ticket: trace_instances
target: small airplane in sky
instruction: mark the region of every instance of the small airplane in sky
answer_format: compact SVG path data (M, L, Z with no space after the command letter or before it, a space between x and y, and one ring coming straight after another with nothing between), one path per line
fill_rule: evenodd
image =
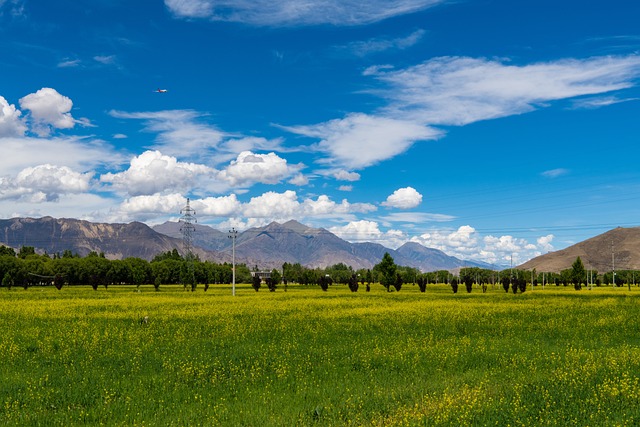
M159 89L155 90L155 92L160 93L165 93L169 91L167 89L163 89L157 88Z

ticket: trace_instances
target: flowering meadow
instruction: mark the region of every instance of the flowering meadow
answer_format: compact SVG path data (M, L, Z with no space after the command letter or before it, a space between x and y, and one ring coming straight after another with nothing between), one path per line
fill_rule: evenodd
M536 425L623 426L640 425L640 290L607 288L577 291L567 287L548 287L515 295L490 286L486 293L453 294L447 285L429 285L425 294L409 284L399 292L386 292L381 285L373 285L371 292L352 292L344 285L333 285L324 293L318 287L292 286L272 292L256 292L248 285L237 286L235 298L229 285L211 285L207 291L185 292L182 287L113 287L95 291L88 286L0 289L0 426L116 425L159 426L213 425L234 426L459 426L463 425L528 426Z

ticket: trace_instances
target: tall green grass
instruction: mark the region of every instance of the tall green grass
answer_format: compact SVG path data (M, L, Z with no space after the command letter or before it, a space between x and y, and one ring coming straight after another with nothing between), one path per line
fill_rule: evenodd
M376 285L370 293L352 293L344 286L334 286L326 293L317 288L289 286L287 292L255 292L247 286L241 286L232 298L230 286L215 286L207 291L184 292L181 287L141 288L142 292L116 287L94 291L90 288L40 288L0 290L0 425L223 425L234 426L453 425L593 425L636 425L640 423L640 290L596 289L592 291L550 287L515 295L490 287L488 293L454 294L444 285L430 286L424 295L411 285L391 294Z

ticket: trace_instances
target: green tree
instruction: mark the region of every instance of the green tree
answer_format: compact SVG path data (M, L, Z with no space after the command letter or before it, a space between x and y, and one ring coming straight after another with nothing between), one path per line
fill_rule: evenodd
M148 261L144 260L144 259L132 257L133 258L126 258L124 261L125 265L127 265L130 272L129 281L132 284L136 285L138 287L143 284L150 283L151 271Z
M258 274L255 274L252 278L252 286L256 292L258 292L261 286L261 281L262 281Z
M282 281L282 276L279 271L279 270L274 268L271 272L271 278L274 282L276 284L280 284Z
M32 246L22 246L19 251L18 256L19 258L24 259L28 256L31 255L35 255L35 248Z
M13 285L13 277L12 277L10 272L7 271L4 276L2 280L2 284L3 286L9 288L10 290Z
M396 281L396 275L397 267L394 260L388 252L385 252L382 259L380 263L376 264L374 267L374 271L378 271L380 274L380 283L385 287L388 292L390 291L390 287L395 285Z
M573 283L576 290L580 290L582 288L582 284L586 276L586 271L580 257L577 258L572 265L570 276L572 284Z
M5 246L1 245L3 246L0 246L0 256L8 256L15 257L16 255L15 250L12 248Z

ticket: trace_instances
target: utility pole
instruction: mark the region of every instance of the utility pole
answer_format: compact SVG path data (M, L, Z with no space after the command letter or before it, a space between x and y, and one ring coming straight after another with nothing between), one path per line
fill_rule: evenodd
M612 274L613 288L617 287L616 286L615 277L616 276L615 269L615 259L614 244L612 239L611 243L612 259Z
M235 296L236 271L235 262L235 245L237 237L237 230L234 229L236 228L232 228L229 232L229 238L232 239L232 295Z
M194 256L192 250L193 233L195 232L195 225L192 223L197 223L195 216L197 212L190 207L190 199L187 197L187 202L185 207L179 212L182 216L179 221L181 224L180 230L183 236L183 249L187 270L186 280L190 281L191 289L193 292L195 289L195 281ZM186 281L184 285L186 289Z

